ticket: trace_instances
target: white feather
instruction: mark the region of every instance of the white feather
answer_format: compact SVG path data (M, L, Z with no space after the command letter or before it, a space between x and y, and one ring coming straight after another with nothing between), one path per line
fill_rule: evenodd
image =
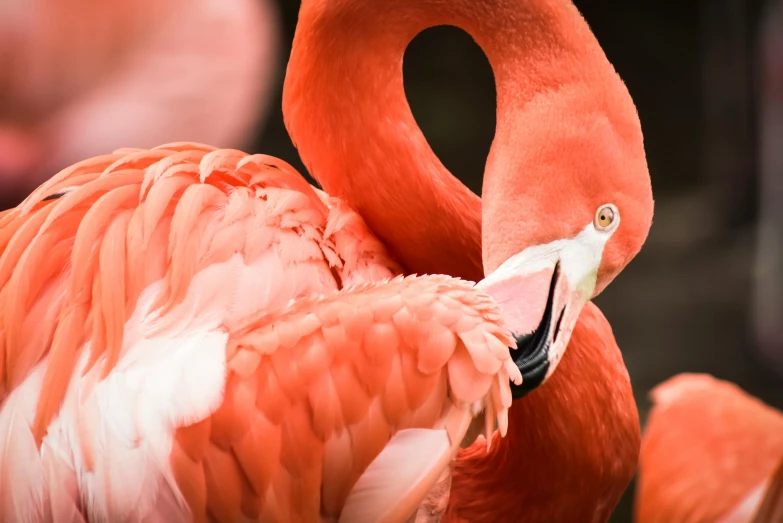
M50 425L41 450L37 450L30 430L46 365L45 360L8 398L0 413L0 521L39 523L50 518L55 510L64 522L79 522L77 510L84 510L90 521L139 523L187 521L189 513L173 479L169 461L175 429L210 416L222 403L226 371L225 350L228 337L225 327L266 309L281 306L293 297L317 291L311 283L320 279L320 270L329 275L328 266L308 265L318 278L289 278L277 255L270 249L248 266L238 254L223 263L210 266L194 277L184 300L162 317L152 308L162 288L161 281L146 288L125 327L125 336L119 362L105 380L99 380L104 361L82 376L88 360L89 344L84 347L59 414Z
M717 523L751 523L769 483L769 480L766 480L755 488L733 509L727 514L720 519Z
M37 369L27 379L9 395L0 413L0 521L26 523L42 522L44 517L44 503L49 501L45 496L43 467L31 428L43 378L43 369Z

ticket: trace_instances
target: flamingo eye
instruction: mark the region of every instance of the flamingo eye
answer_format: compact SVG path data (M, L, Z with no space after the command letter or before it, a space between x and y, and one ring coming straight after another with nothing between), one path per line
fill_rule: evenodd
M594 224L595 228L601 231L610 231L614 229L619 222L619 212L616 206L612 204L603 204L597 211L594 220Z

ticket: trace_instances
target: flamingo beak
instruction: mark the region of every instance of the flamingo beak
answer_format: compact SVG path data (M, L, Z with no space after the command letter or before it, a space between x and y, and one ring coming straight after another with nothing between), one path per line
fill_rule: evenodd
M512 392L515 399L521 398L542 384L552 375L563 355L582 308L591 297L595 288L598 263L588 263L565 252L546 250L541 254L540 250L531 256L525 251L513 257L477 285L483 291L490 295L502 308L502 314L517 343L517 348L512 347L512 358L520 370L523 380L521 385L512 384Z

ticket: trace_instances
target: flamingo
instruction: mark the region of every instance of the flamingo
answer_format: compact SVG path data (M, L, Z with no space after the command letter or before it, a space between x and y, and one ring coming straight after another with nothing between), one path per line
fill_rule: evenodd
M536 318L510 327L516 334L529 333L531 324L541 317L539 354L552 339L548 361L556 363L572 329L576 336L558 370L543 387L511 406L508 437L494 441L488 454L482 441L460 454L450 490L447 475L428 508L434 515L443 514L447 491L452 497L447 519L474 521L606 521L635 473L641 438L638 415L622 356L600 311L590 302L574 329L583 302L601 292L639 251L651 226L653 203L639 120L628 92L573 3L567 0L495 0L484 2L437 0L343 0L303 1L283 93L285 122L307 168L327 192L351 204L407 272L448 274L472 280L534 258L547 258L527 299L498 289L492 294L505 309ZM412 115L404 93L401 66L406 45L425 28L444 24L456 26L470 34L487 55L495 76L497 93L497 128L485 172L483 202L445 169L428 145ZM605 247L583 245L592 232L591 218L609 202L623 221ZM592 265L580 291L579 276L560 277L554 285L572 301L554 303L552 317L545 315L550 279L558 262L561 275L585 269L566 269L565 263ZM339 122L339 132L330 131Z
M681 374L657 386L651 393L654 404L647 423L641 451L635 513L637 523L714 523L778 523L783 519L783 414L749 395L733 384L705 374Z
M168 141L185 140L210 143L222 147L240 147L264 115L277 66L278 36L276 7L268 0L114 0L106 3L100 0L33 0L21 2L3 2L0 8L0 182L3 186L3 200L15 204L47 178L72 163L122 147L149 148Z
M273 158L191 144L170 144L151 150L125 150L75 164L39 187L18 207L0 215L0 299L3 403L0 413L0 520L5 521L374 521L405 521L416 509L468 434L475 416L481 429L506 432L511 380L523 379L507 348L514 343L493 300L471 284L447 276L392 277L400 271L354 211L312 187L288 165Z
M0 215L0 305L4 399L0 419L5 445L0 466L0 508L13 520L68 514L74 519L281 520L401 521L443 491L441 480L459 446L470 441L484 424L483 448L505 432L511 398L523 396L555 375L573 330L580 352L570 373L586 380L550 389L550 417L516 419L516 432L551 434L554 444L542 455L506 443L506 455L530 454L529 463L499 470L507 481L550 464L557 475L566 459L581 458L580 481L598 480L603 491L590 509L599 519L634 465L635 410L626 406L631 388L606 321L588 300L603 289L641 249L652 219L652 197L638 120L632 100L571 2L502 2L476 4L439 1L372 3L355 0L304 1L283 95L287 124L307 166L331 196L310 187L289 165L273 158L191 144L171 144L150 150L126 149L71 166L37 189L18 207ZM402 90L400 62L406 44L420 30L442 22L465 27L487 51L498 81L499 127L484 179L484 206L441 167L414 122ZM613 407L603 430L589 431L576 443L550 431L554 425L573 418L575 426L596 427L596 411L558 402L579 393ZM609 452L586 447L608 432L626 443ZM477 287L443 276L391 277L412 272L481 278ZM513 361L506 346L517 345ZM590 382L605 375L612 383Z

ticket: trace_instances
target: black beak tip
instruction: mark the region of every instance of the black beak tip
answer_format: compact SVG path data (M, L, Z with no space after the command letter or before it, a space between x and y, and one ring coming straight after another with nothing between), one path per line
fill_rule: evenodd
M545 358L539 365L522 370L523 381L521 385L511 384L512 397L514 400L522 398L540 386L543 382L549 368L549 361Z
M517 344L517 349L511 351L512 358L522 374L523 380L521 385L511 384L512 396L514 400L525 396L543 383L549 369L549 337L552 326L552 321L554 301L554 292L559 274L559 263L555 268L552 278L545 308L540 324L533 333L514 337Z

